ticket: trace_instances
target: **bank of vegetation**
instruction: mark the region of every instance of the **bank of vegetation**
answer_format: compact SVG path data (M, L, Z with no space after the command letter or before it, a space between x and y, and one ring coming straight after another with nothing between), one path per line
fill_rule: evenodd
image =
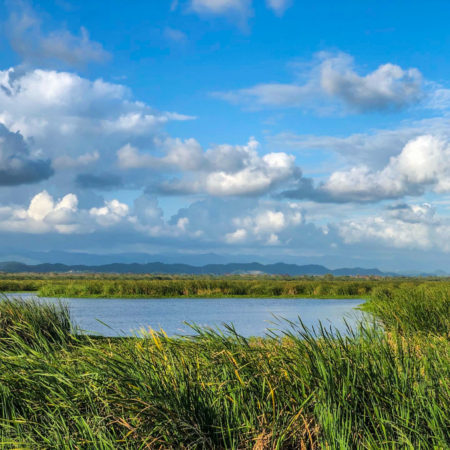
M96 276L92 275L76 276L60 276L43 276L39 278L15 277L0 278L0 292L36 292L39 296L56 297L78 297L133 298L145 297L150 298L179 297L274 297L361 298L370 296L373 291L381 289L391 290L400 288L407 289L419 286L446 286L448 281L437 279L403 278L371 279L320 277L243 276L215 277L203 276L199 277L117 276Z
M194 338L170 338L161 333L150 333L143 338L99 338L77 335L72 328L67 307L5 299L0 302L0 435L3 448L63 448L140 449L145 448L230 449L399 448L449 448L450 372L450 301L450 286L442 283L413 286L382 287L372 290L367 306L377 320L377 328L367 324L345 336L334 336L325 329L316 337L298 323L293 323L291 332L262 339L243 339L230 329L224 334L199 328Z

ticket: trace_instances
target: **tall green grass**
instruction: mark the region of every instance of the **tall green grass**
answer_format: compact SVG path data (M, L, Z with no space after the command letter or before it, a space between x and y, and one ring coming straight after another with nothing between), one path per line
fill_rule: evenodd
M385 287L374 290L370 301L366 304L364 309L374 314L387 328L403 333L430 332L450 336L450 283L442 283L437 285L423 284L413 288L389 289Z
M44 340L53 343L65 341L67 337L72 331L72 326L68 306L61 303L57 304L42 303L35 300L23 300L19 298L8 298L0 296L0 344L13 338L19 339L31 344Z
M9 300L8 307L0 307L7 325L0 341L0 438L4 448L73 448L128 449L153 448L258 449L449 448L450 364L448 330L442 324L441 313L448 307L449 297L437 291L420 292L420 287L408 303L405 291L377 293L369 303L385 330L365 324L345 336L334 335L323 328L314 335L299 322L291 323L291 331L261 339L246 339L236 334L231 326L226 333L194 327L195 337L170 338L162 333L149 332L144 338L104 339L73 335L65 320L67 312L62 305L51 309L33 302L23 315L24 303ZM48 334L36 332L34 342L13 325L17 321L29 323L32 328L48 327L65 338L54 343ZM426 306L419 306L422 293L429 301ZM420 319L425 310L429 321Z
M276 279L265 277L259 277L247 279L220 277L198 277L200 278L163 280L154 279L142 280L118 279L114 280L102 279L45 280L39 289L39 295L55 297L207 297L311 297L367 297L373 290L382 287L389 290L405 285L412 287L424 282L419 280L362 280L355 279L331 281L324 279L305 280L301 279Z
M303 297L326 298L368 298L375 292L389 292L403 288L409 290L420 286L434 288L439 287L444 288L450 285L447 279L400 278L364 279L345 277L308 277L260 276L177 276L100 274L46 274L38 276L34 273L32 278L25 274L14 275L6 274L3 279L0 273L0 292L36 291L42 297L83 297L128 298L151 297L155 298L174 297Z

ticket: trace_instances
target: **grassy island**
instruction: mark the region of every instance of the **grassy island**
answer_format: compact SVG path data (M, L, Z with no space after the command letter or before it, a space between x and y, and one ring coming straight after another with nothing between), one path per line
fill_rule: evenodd
M323 276L319 277L257 276L193 276L89 274L64 274L34 275L24 274L20 275L2 274L0 278L0 292L36 292L38 296L52 297L125 298L206 297L242 297L327 298L369 298L373 291L382 289L387 290L408 289L420 286L448 286L449 282L445 279L417 278L360 278Z

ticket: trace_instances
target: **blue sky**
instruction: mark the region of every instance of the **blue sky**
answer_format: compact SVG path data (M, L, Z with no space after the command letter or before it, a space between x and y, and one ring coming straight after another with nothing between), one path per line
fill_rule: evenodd
M0 5L0 250L5 258L29 258L35 252L58 250L70 252L176 254L187 263L191 254L214 252L235 259L244 255L264 261L319 262L333 267L358 265L393 270L448 270L450 259L450 137L449 126L450 90L449 32L450 6L447 1L303 2L296 0L189 0L149 2L71 2L66 0L33 2L8 0Z

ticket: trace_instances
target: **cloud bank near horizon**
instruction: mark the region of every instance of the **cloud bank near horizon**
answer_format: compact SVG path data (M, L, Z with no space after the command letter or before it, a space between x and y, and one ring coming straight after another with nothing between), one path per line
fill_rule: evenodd
M254 134L236 140L231 135L219 142L208 142L191 129L204 117L175 110L163 111L136 97L129 83L88 75L81 68L93 63L107 63L112 56L81 27L79 35L63 27L47 28L33 10L26 7L10 13L8 35L11 47L21 59L21 63L0 69L0 237L8 243L39 236L50 245L87 250L92 243L119 251L156 246L168 249L262 252L296 255L349 254L356 262L361 252L405 254L420 251L448 256L450 232L450 138L448 117L450 90L430 80L417 68L385 61L371 68L359 66L350 54L338 51L316 53L306 65L291 64L295 71L292 82L264 81L215 92L212 100L209 91L203 94L218 108L241 106L250 117L270 110L287 111L297 110L307 117L334 119L412 114L391 127L379 127L351 133L307 134L290 129L277 133L256 129ZM184 12L205 17L232 15L248 19L254 6L250 0L194 0L183 3ZM288 13L292 1L269 0L263 5L280 17ZM168 39L188 42L189 36L173 28Z

